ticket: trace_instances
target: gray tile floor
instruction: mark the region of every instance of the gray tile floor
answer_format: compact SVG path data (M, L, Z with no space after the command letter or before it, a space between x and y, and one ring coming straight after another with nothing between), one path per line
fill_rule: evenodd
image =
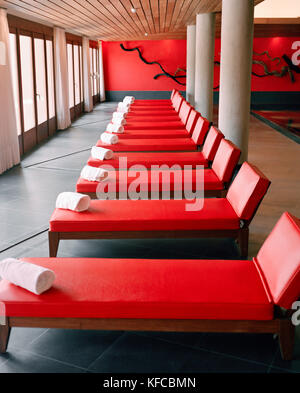
M277 341L271 335L159 333L83 331L68 331L57 329L33 329L13 328L7 354L0 356L0 373L9 372L85 373L90 372L218 372L300 372L300 332L297 331L295 358L292 362L281 361ZM105 103L96 107L93 113L85 115L75 122L70 129L61 132L26 156L21 165L0 176L0 259L7 257L48 257L47 231L49 218L53 210L57 193L64 191L73 191L81 169L89 156L89 151L107 124L115 107L114 103ZM58 256L65 257L108 257L159 258L238 258L238 252L232 241L227 239L191 240L148 240L61 241Z

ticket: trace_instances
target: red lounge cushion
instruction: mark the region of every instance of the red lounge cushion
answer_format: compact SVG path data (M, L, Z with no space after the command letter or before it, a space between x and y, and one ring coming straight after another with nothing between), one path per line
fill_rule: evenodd
M273 318L273 306L270 302L262 284L260 277L252 261L226 260L158 260L71 258L24 258L23 260L40 265L53 270L57 276L52 288L40 296L35 295L6 281L0 282L0 297L5 304L7 315L11 317L79 318L108 318L185 319L254 320L269 320Z
M224 187L222 183L211 169L204 170L200 169L198 170L186 170L184 175L180 175L178 178L171 174L168 188L170 191L179 190L183 190L183 184L185 179L191 179L191 181L186 180L186 184L192 185L192 190L196 191L196 184L198 180L196 173L203 172L204 180L204 190L222 190ZM140 185L147 185L148 190L151 191L151 185L157 190L162 191L162 185L165 179L162 175L162 171L144 171L145 173L140 176L140 173L136 173L136 177L128 177L128 173L126 171L127 185L130 185L135 179L139 178ZM80 193L95 193L99 182L90 181L80 178L79 178L76 185L76 191ZM120 171L110 172L108 178L100 183L107 184L116 180L117 190L119 193ZM125 182L121 178L121 182ZM202 177L199 177L201 182ZM160 176L156 176L157 173ZM151 172L152 174L152 180L151 177ZM138 187L137 191L139 191Z
M187 120L186 127L186 129L191 136L193 132L198 119L200 115L200 113L193 109L192 109Z
M178 94L173 100L173 106L176 112L179 113L179 111L181 107L181 106L184 101L183 97L178 93Z
M193 132L192 135L192 139L195 143L197 145L203 145L204 141L210 127L210 122L206 119L200 116L197 121Z
M146 129L163 129L161 128L168 129L185 129L185 128L182 122L176 119L177 120L170 120L166 119L165 121L144 121L146 122L140 121L128 121L124 127L125 131L127 130Z
M233 171L238 162L241 152L233 143L227 140L222 139L212 164L212 168L213 170L220 180L226 183L230 181L231 177L232 177Z
M185 130L180 129L176 130L170 129L167 130L163 129L160 130L158 129L154 130L125 130L127 131L121 134L117 134L119 139L119 140L130 139L146 139L155 138L153 139L162 138L187 138L189 137L189 133Z
M257 256L256 261L261 270L274 303L283 308L289 309L294 301L298 300L300 293L300 220L285 211L263 244Z
M126 125L130 125L135 123L136 122L140 123L141 122L151 122L155 123L160 122L177 122L179 121L178 116L177 114L166 114L168 115L162 114L158 115L154 115L151 113L147 115L144 114L140 115L128 115L126 118Z
M127 114L126 119L129 120L143 120L143 117L150 117L156 120L157 121L163 120L166 118L170 119L174 118L178 120L178 114L174 111L154 111L155 110L151 111L150 110L146 111L140 111L131 111Z
M55 209L50 220L50 231L61 232L118 231L150 231L173 230L186 230L239 229L239 219L226 198L211 199L204 199L204 207L198 211L187 211L187 204L191 205L193 201L180 200L92 200L89 208L87 211L79 213L73 211L61 209Z
M188 118L192 108L188 102L184 100L182 103L180 110L178 114L180 119L184 125L186 125Z
M110 148L115 152L128 151L178 151L197 150L197 145L189 138L159 139L155 139L135 139L119 140L118 143L111 145L104 144L100 139L96 145L97 147Z
M152 100L147 100L137 99L139 100L135 100L131 107L142 106L150 106L152 107L165 105L168 106L172 106L172 102L170 99Z
M167 165L171 166L176 164L181 166L188 165L201 165L208 166L208 162L201 152L194 152L185 153L181 152L172 152L158 153L146 152L142 154L137 152L119 153L114 153L113 159L102 161L91 157L88 161L88 165L96 167L103 167L103 165L108 165L114 168L119 168L119 158L126 158L128 167L135 165L143 165L147 168L151 168L152 165Z
M153 112L153 111L158 113L159 111L161 114L168 113L173 113L177 115L179 115L177 113L171 104L170 105L170 106L163 105L151 106L150 105L146 106L135 106L131 105L129 112L129 113L133 113L138 114L142 112L149 113Z
M270 184L270 182L263 173L259 171L256 167L246 162L244 162L237 175L229 188L228 192L226 197L239 217L244 220L250 220L254 214L255 210L267 191Z
M224 136L216 127L212 126L211 126L204 143L202 151L204 156L206 157L208 161L213 161L214 158L220 143Z

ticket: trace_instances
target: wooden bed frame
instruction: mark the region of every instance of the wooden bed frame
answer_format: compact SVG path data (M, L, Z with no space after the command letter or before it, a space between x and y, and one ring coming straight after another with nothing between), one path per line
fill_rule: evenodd
M6 317L6 325L0 325L0 353L5 353L7 349L10 333L12 327L49 328L104 330L146 331L177 332L197 332L230 333L269 333L278 335L281 353L283 360L291 360L293 355L295 327L291 322L291 310L284 313L275 305L275 319L266 321L254 320L210 320L188 319L113 319L91 318L52 318L30 317Z
M108 239L154 239L159 238L172 239L176 238L179 239L190 238L188 239L197 238L233 238L238 242L240 249L242 258L248 258L248 250L249 228L247 222L243 227L235 230L207 230L173 231L112 231L68 232L56 232L50 231L48 232L49 246L49 257L56 257L58 250L60 240L67 240Z
M213 197L218 198L225 198L228 190L228 183L226 183L224 187L224 189L218 190L204 190L204 197L207 198ZM97 196L96 192L81 192L79 193L84 194L90 196L91 199L98 199ZM174 197L174 191L170 191L170 196L172 200ZM151 191L149 191L148 196L149 200L151 197ZM159 198L162 199L162 192L159 193ZM116 196L118 200L119 194L120 193L116 193Z

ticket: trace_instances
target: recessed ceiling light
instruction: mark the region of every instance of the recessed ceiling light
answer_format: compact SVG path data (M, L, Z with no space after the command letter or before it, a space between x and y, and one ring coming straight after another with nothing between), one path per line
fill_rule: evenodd
M136 9L133 7L132 6L131 11L132 13L136 13Z
M144 35L147 36L148 36L148 33L146 31Z

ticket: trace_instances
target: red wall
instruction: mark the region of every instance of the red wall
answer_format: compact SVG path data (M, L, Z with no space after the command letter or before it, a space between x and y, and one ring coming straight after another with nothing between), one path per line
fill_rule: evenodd
M163 76L154 81L153 76L161 72L160 68L156 65L147 65L140 60L137 51L131 52L125 52L120 47L120 42L103 42L104 66L106 90L115 91L129 90L144 91L151 90L158 91L171 90L176 87L182 90L186 89L168 78ZM174 73L178 67L185 67L186 61L186 40L158 40L156 41L137 41L123 42L126 48L133 48L138 46L141 50L144 57L147 61L158 61L165 68L167 72ZM299 41L299 37L272 37L268 38L254 38L254 51L260 53L267 50L272 57L280 57L286 53L290 58L294 50L290 49L294 41ZM288 75L281 78L274 76L270 76L262 78L252 76L252 91L300 91L300 74L293 73L297 82L292 84ZM271 69L280 71L282 67L287 64L282 61L277 67L276 62L271 62L266 55L263 56L254 56L254 59L264 60ZM220 39L216 39L215 52L215 60L220 60ZM215 66L215 86L219 85L219 67ZM258 73L263 73L263 67L254 64L253 70Z
M137 51L130 52L126 52L119 47L122 42L126 48L140 47L144 58L148 61L158 61L168 73L174 73L178 67L185 67L186 59L186 40L158 40L154 41L141 41L119 42L103 42L103 56L104 62L105 84L105 90L171 90L176 86L180 86L169 78L163 77L154 80L153 76L161 72L159 65L148 65L142 62ZM181 89L184 90L184 85Z

